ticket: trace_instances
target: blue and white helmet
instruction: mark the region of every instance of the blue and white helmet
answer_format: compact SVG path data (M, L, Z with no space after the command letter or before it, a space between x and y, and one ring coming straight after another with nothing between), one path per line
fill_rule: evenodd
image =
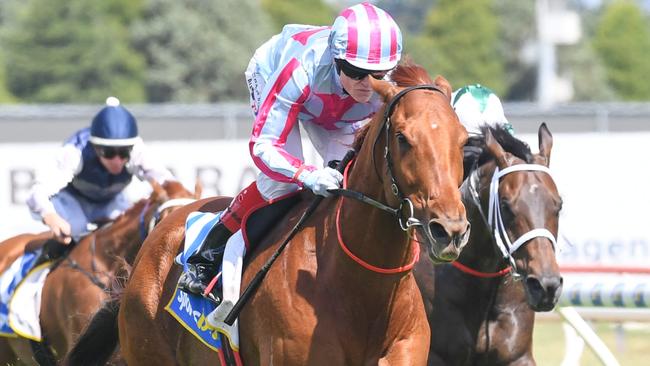
M396 66L401 57L402 47L402 35L398 26L390 15L383 10L367 2L363 2L343 10L332 25L329 40L330 48L335 59L342 59L361 69L377 71L388 70Z
M512 127L506 118L504 112L503 107L500 100L492 90L479 84L471 84L463 87L455 91L452 95L452 105L460 121L465 127L470 134L481 134L480 127L485 125L494 126L503 126L511 133L513 133Z
M90 131L90 142L95 145L110 146L131 146L135 144L138 139L138 129L136 120L132 114L126 109L120 105L120 101L114 97L108 97L106 100L106 107L99 111L92 121Z

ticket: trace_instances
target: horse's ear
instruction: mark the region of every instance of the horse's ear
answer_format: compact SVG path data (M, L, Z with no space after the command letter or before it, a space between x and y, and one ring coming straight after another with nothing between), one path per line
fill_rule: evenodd
M490 152L495 158L498 166L501 168L507 166L507 162L506 155L505 151L493 135L490 129L485 129L485 140L486 146Z
M202 185L200 180L198 176L196 178L194 190L194 198L198 200L199 199L201 198L202 194Z
M546 124L547 123L542 123L539 128L538 132L539 150L539 155L543 156L546 160L546 166L550 166L550 158L553 141L552 135Z
M450 102L451 101L452 91L451 85L450 84L445 78L440 75L439 75L435 78L434 83L434 85L440 89L447 98Z
M155 197L155 201L162 197L166 197L166 192L164 188L154 179L149 179L148 181L152 187L153 192L151 197Z
M374 91L378 93L382 98L384 102L387 102L393 98L397 94L398 90L396 86L391 83L387 81L375 79L371 77L369 79L372 87Z

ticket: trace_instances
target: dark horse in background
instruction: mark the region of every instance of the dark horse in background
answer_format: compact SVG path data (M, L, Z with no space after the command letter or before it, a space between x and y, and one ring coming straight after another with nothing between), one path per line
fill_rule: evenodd
M466 167L475 166L461 188L461 193L472 228L468 245L455 263L436 266L434 270L424 259L420 261L414 271L423 296L431 328L431 338L429 365L536 365L532 355L532 336L535 311L550 311L560 296L562 284L554 249L562 201L552 177L547 170L550 160L552 136L544 123L538 130L539 154L532 154L528 146L502 129L484 129L485 140L472 138L468 145L479 148L480 153L465 160ZM506 169L515 170L493 177ZM495 226L504 229L494 233ZM489 225L491 215L494 223ZM500 250L499 241L504 244Z
M82 238L65 257L61 259L48 275L45 281L42 294L40 320L43 336L46 341L37 351L39 364L54 364L67 353L82 330L95 313L111 295L110 290L117 276L127 277L128 263L132 263L154 218L166 215L173 209L173 202L188 202L182 198L197 198L201 194L197 184L197 195L190 193L177 181L168 181L162 186L154 182L151 196L136 203L109 225L103 227ZM0 365L16 363L29 364L34 362L34 352L29 340L21 338L0 338ZM15 238L42 241L45 234L21 235ZM14 248L18 239L12 238L7 240ZM32 245L34 243L24 243L23 247Z
M411 270L420 250L410 237L416 231L428 256L439 261L450 261L457 258L468 237L469 227L458 189L462 179L462 148L468 136L450 106L451 86L440 76L433 82L422 67L407 64L398 66L392 76L398 85L371 79L373 88L391 108L380 110L356 138L357 158L346 172L346 188L359 192L387 206L388 212L350 198L336 197L324 199L299 232L293 237L239 317L241 352L244 365L425 365L430 335L421 297ZM201 201L174 212L157 226L144 244L122 297L119 311L110 319L106 316L93 320L79 342L69 359L78 364L101 364L117 344L115 324L119 319L119 343L122 354L129 365L218 365L219 357L178 324L164 309L175 288L181 269L172 262L182 246L185 220L190 211L224 209L230 200L221 197ZM277 248L313 199L311 192L301 192L302 200L281 220L250 255L243 275L242 286L246 286Z

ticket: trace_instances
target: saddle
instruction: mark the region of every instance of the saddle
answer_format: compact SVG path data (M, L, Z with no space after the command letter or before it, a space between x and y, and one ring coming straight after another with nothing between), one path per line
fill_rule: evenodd
M241 228L246 247L246 258L248 258L250 253L254 251L269 233L288 212L302 200L301 190L281 197L251 211L242 219L242 224ZM214 281L208 287L211 297L217 303L223 298L222 293L222 287L220 282ZM246 265L246 260L244 260L244 268Z
M255 250L259 244L277 223L295 206L302 200L301 190L279 198L249 213L242 221L242 229L247 247L247 252L249 253Z
M207 316L215 310L222 295L222 287L219 281L213 280L209 289L212 299L184 292L177 287L165 308L183 327L205 345L226 359L236 359L238 355L238 349L232 347L231 341L222 333L208 326ZM243 218L241 231L246 247L246 253L250 253L255 250L272 229L297 204L302 200L302 193L298 191L272 201L250 212ZM206 222L215 219L207 215ZM205 213L213 216L213 213Z

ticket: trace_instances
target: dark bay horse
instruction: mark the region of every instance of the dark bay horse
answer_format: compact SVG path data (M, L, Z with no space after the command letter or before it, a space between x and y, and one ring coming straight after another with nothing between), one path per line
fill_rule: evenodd
M468 237L469 227L458 189L462 179L462 148L468 136L450 106L451 86L440 76L433 82L422 67L410 64L398 66L392 76L398 85L372 80L373 89L387 102L356 138L357 159L346 171L346 188L359 192L387 206L390 213L352 199L339 197L325 199L285 249L239 317L240 353L245 365L422 365L426 363L430 334L421 299L411 269L419 254L419 246L412 244L411 235L414 231L432 260L446 262L456 259ZM118 314L120 350L129 365L219 365L219 358L180 326L164 309L176 285L181 268L172 263L183 242L185 220L190 211L222 209L231 201L225 197L201 201L173 212L146 239L121 300ZM277 247L312 199L312 193L302 192L303 201L281 220L250 256L243 277L242 286L246 286ZM102 316L93 321L81 340L96 340L81 347L88 358L75 358L76 363L102 364L101 356L109 355L118 342L114 331L115 323ZM425 85L414 89L408 86Z
M193 198L194 194L185 189L179 182L170 181L161 186L154 182L151 196L138 202L126 211L111 224L97 230L82 238L64 259L50 272L44 284L42 295L40 316L42 332L47 342L52 347L54 358L60 358L68 352L77 337L93 315L111 295L110 290L116 277L120 274L124 276L125 264L132 263L148 230L150 224L156 215L167 215L172 208L170 204L188 201L181 198ZM33 353L29 340L19 338L2 338L0 342L7 341L15 355L7 355L7 362L21 361L28 364L32 363Z
M549 311L554 307L560 295L562 284L554 249L562 201L548 169L553 138L544 123L538 130L539 154L532 154L528 146L502 129L485 129L485 141L480 141L483 152L478 158L478 166L464 182L461 192L472 228L468 245L455 263L437 266L433 270L428 263L419 262L414 271L424 299L432 333L429 365L535 365L532 355L532 335L535 311Z

